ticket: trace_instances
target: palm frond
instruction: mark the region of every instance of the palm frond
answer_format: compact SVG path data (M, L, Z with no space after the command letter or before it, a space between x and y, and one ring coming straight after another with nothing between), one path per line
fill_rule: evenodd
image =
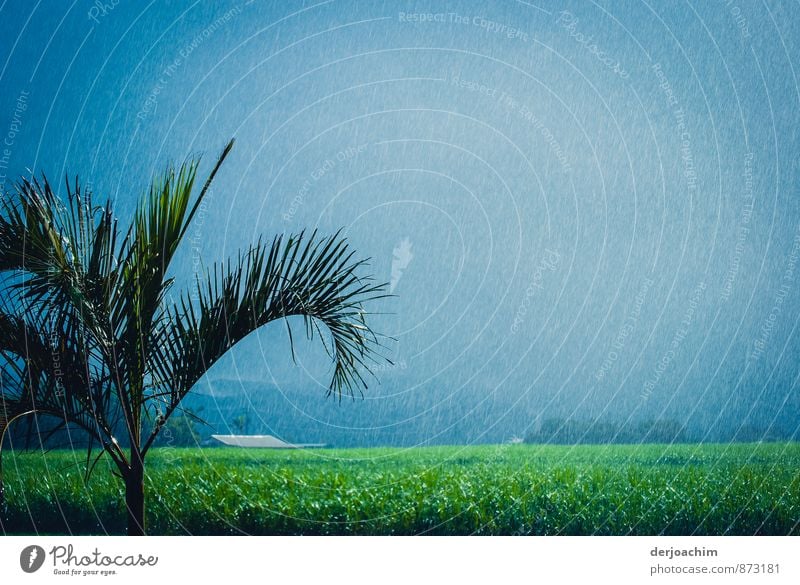
M0 395L3 410L10 412L32 412L38 415L47 415L79 427L103 445L117 451L111 455L124 457L115 445L113 416L117 408L114 390L109 377L99 363L92 363L80 339L65 337L62 332L48 327L42 321L33 326L23 318L0 311L0 369L3 373ZM29 424L29 433L36 429Z
M113 269L117 237L117 226L109 203L102 207L94 204L90 193L82 192L76 179L73 190L67 182L67 198L65 204L56 195L44 176L41 180L21 180L13 195L4 197L0 206L0 272L4 273L3 290L5 301L19 311L39 316L43 320L52 321L68 335L79 329L88 329L97 344L93 350L110 352L111 340L107 319L107 301L117 275Z
M160 329L158 359L154 361L155 374L168 389L163 397L169 411L175 408L205 372L233 346L255 330L271 322L295 316L304 317L307 336L312 337L315 330L321 333L320 326L330 335L330 345L326 344L335 366L328 392L340 396L368 386L363 373L371 372L371 366L377 363L381 343L378 336L366 323L365 303L385 297L386 283L376 284L372 278L358 274L369 261L354 259L355 254L340 233L327 237L303 233L287 237L276 236L270 244L258 243L237 259L211 268L204 283L198 280L194 294L185 293L170 310Z
M119 277L111 301L111 319L114 324L117 343L115 350L116 360L124 366L117 369L118 384L127 388L131 398L130 411L135 414L142 405L147 365L154 324L163 319L163 300L172 282L166 275L173 257L189 224L207 193L213 179L233 145L233 139L223 150L198 196L192 204L191 200L199 160L188 160L176 170L171 167L152 183L147 197L137 210L130 229L120 250L119 265Z

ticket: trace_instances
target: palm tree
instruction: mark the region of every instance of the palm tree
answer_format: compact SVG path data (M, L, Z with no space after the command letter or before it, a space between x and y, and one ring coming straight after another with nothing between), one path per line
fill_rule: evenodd
M125 487L129 535L145 534L144 495L145 457L163 426L202 375L239 341L267 323L284 319L294 355L290 316L302 316L308 337L318 333L334 363L328 394L353 393L368 386L362 373L375 363L381 343L365 320L364 303L383 297L385 286L360 273L367 261L358 258L340 233L324 238L313 232L262 240L234 259L209 267L189 289L169 300L173 279L168 276L171 261L219 168L234 144L228 143L196 197L192 196L199 160L191 160L156 177L127 230L120 230L110 202L98 206L76 180L66 186L66 202L56 196L46 178L20 181L0 205L0 349L0 415L7 420L26 413L56 417L62 426L78 427L88 434L86 479L102 455L109 457Z

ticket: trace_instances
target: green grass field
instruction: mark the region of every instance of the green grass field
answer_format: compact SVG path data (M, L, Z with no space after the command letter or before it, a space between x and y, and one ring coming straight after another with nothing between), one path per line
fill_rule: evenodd
M149 534L534 534L539 535L712 534L800 534L800 442L720 445L498 446L281 451L226 448L154 450L148 457L147 506ZM88 486L83 481L83 452L16 453L6 450L3 461L7 503L2 522L7 533L89 534L125 532L121 483L101 461Z

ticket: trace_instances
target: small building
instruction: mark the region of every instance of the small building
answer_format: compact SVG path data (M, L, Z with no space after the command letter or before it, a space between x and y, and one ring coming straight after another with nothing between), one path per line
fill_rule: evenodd
M293 449L308 448L317 448L326 447L326 444L320 443L314 443L296 444L288 443L271 435L219 435L215 434L211 436L225 445L231 446L251 448Z

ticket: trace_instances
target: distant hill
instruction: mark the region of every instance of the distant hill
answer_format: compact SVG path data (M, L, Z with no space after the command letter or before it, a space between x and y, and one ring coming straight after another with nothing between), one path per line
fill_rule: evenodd
M623 421L544 416L516 398L513 392L480 392L478 387L455 392L448 389L416 387L395 373L387 383L371 386L364 397L326 396L326 388L287 383L222 378L202 381L183 401L182 406L206 422L202 425L179 413L170 419L157 444L177 446L200 444L215 445L212 434L269 434L291 443L322 443L335 447L402 446L520 442L560 444L597 443L770 441L792 439L791 434L745 424L733 429L717 428L711 432L700 426L683 428L681 421L673 419ZM74 430L70 433L60 432L47 439L47 447L79 447L86 445L83 433ZM24 424L11 429L9 442L20 447ZM39 427L44 432L50 425L44 420Z
M225 379L218 379L200 387L185 400L185 406L195 412L208 423L208 430L201 433L272 434L290 442L320 442L335 446L403 445L507 441L516 435L509 430L510 416L503 416L504 408L492 399L470 404L459 397L449 397L445 393L426 390L396 393L382 385L365 397L327 396L323 388L311 389L289 385ZM524 428L527 415L517 416L515 427Z
M515 404L513 396L497 393L486 395L473 391L457 394L441 390L402 391L403 385L383 385L370 388L370 395L363 398L325 396L325 390L262 382L216 379L200 387L186 399L185 404L207 422L209 426L200 428L201 435L209 437L211 433L244 434L271 434L289 442L317 442L340 447L350 446L497 443L523 440L536 443L623 443L656 442L785 440L789 437L748 425L707 435L704 429L683 427L682 423L674 419L640 420L628 422L609 420L581 420L551 417L538 422L536 413Z

